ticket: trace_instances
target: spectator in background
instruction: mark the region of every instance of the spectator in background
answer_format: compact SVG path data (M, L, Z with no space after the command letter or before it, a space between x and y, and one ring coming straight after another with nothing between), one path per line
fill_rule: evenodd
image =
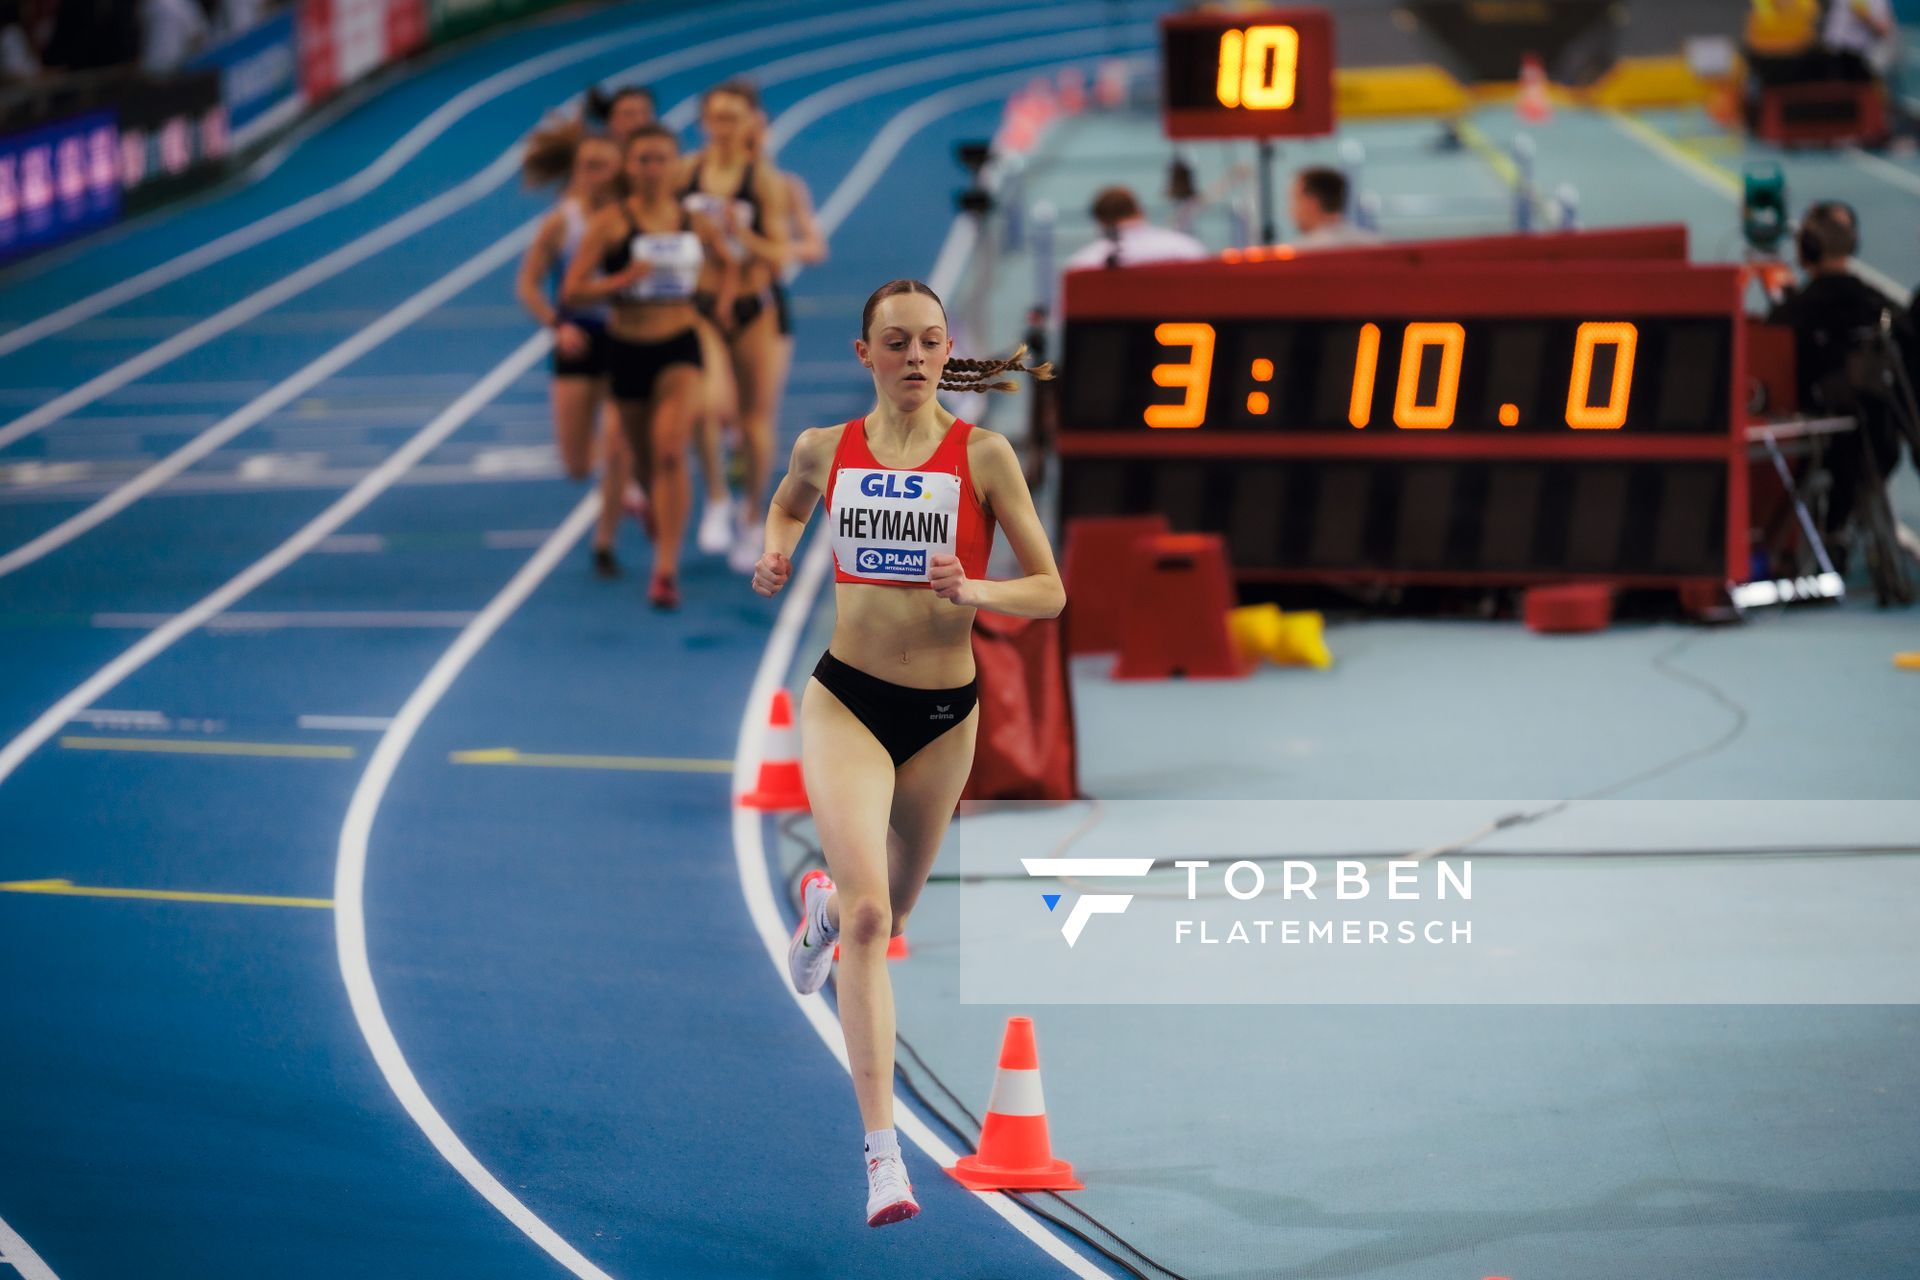
M16 83L33 79L40 74L41 66L38 54L27 30L20 0L0 0L0 83Z
M1805 274L1805 285L1771 310L1768 322L1787 325L1795 332L1797 391L1804 412L1855 414L1854 395L1846 385L1849 356L1870 342L1884 312L1891 311L1896 352L1911 377L1916 365L1915 335L1905 309L1853 273L1851 259L1857 248L1857 229L1850 210L1834 201L1812 205L1802 220L1796 239L1797 258ZM1897 461L1901 428L1891 405L1882 398L1858 405L1859 427L1834 442L1830 465L1833 481L1828 507L1828 534L1841 540L1863 484L1882 483Z
M1893 62L1895 24L1889 0L1830 0L1823 28L1822 42L1831 61L1830 67L1836 78L1856 80L1884 77Z
M166 75L176 70L204 45L210 33L207 17L196 0L141 0L142 49L140 59L141 69L151 75Z
M217 9L218 29L221 36L230 36L248 30L259 23L268 13L270 6L267 0L218 0Z
M1125 186L1110 186L1100 191L1091 205L1091 216L1100 227L1104 237L1084 247L1067 259L1063 269L1070 270L1104 266L1114 267L1160 261L1202 259L1211 255L1199 241L1181 232L1155 226L1148 222L1135 194Z
M1379 243L1379 236L1348 221L1349 182L1339 170L1326 167L1310 167L1295 172L1290 193L1290 217L1300 233L1293 243L1299 249L1318 249L1371 245Z

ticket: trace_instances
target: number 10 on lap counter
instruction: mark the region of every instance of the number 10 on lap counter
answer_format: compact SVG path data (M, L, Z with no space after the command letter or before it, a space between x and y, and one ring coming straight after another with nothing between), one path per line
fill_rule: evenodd
M1321 9L1290 8L1251 12L1215 12L1169 15L1161 20L1164 120L1167 136L1178 139L1307 137L1329 134L1334 125L1333 26L1330 16Z

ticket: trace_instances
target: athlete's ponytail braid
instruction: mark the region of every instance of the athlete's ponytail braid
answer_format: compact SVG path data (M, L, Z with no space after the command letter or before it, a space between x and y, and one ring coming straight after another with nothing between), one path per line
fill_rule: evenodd
M994 391L1011 392L1018 389L1018 384L1011 379L1003 379L998 376L1006 372L1021 372L1036 380L1051 380L1054 375L1050 362L1030 367L1022 362L1028 348L1023 344L1006 358L998 360L950 358L945 367L939 389L950 391L969 391L983 393Z
M1007 372L1021 372L1037 380L1049 380L1055 375L1049 362L1031 368L1022 362L1028 348L1023 344L1006 358L999 360L951 358L946 363L939 386L940 390L981 392L1018 390L1018 384L1010 379L1002 379L998 376ZM908 294L919 294L932 299L945 316L944 306L932 289L923 282L904 278L890 281L874 291L865 304L861 321L861 338L869 340L879 304L887 297Z

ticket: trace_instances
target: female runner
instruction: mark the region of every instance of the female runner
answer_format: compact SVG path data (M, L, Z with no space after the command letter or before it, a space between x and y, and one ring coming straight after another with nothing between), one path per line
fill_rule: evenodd
M701 287L714 288L731 267L719 231L709 219L683 208L673 184L680 156L673 132L657 123L637 128L625 146L623 174L627 195L594 218L566 274L562 300L572 307L610 302L612 311L607 331L611 390L640 484L649 493L655 549L648 599L659 610L678 608L678 557L690 506L686 453L701 382L701 354L694 328L694 296Z
M707 353L708 391L696 425L696 439L706 486L706 500L696 539L701 551L710 554L726 553L734 542L734 523L725 460L724 425L735 421L737 406L732 377L723 360L724 348L711 326L703 326L703 352ZM788 268L773 280L770 288L778 335L778 356L771 377L775 405L783 397L795 346L789 283L800 268L825 263L829 247L813 206L810 190L799 174L778 169L767 143L769 121L764 108L757 112L750 150L756 159L769 165L787 193L791 258Z
M801 920L790 946L791 979L802 994L819 990L827 976L836 939L842 948L839 1006L866 1143L869 1226L898 1222L918 1212L893 1128L894 1008L884 952L918 898L970 771L975 747L977 682L969 635L978 608L1025 617L1055 617L1064 606L1064 590L1016 455L1005 437L958 420L937 402L935 390L1013 390L1003 370L1050 378L1048 366L1028 370L1018 361L954 360L943 305L924 283L895 279L869 297L854 350L872 374L877 402L863 420L802 432L769 510L753 588L769 597L787 584L790 558L819 497L827 500L836 567L836 622L831 641L805 690L801 718L802 766L830 875L815 869L802 880ZM995 522L1004 530L1024 576L999 582L984 579Z
M610 94L595 84L585 93L584 110L585 117L602 125L608 138L621 148L638 129L656 121L657 104L652 90L642 85L630 84L616 87Z
M707 146L684 160L680 181L688 209L710 216L725 234L730 256L738 265L738 275L696 301L722 338L732 375L744 448L742 511L757 511L765 496L771 468L777 397L778 331L771 289L788 263L789 239L785 189L768 166L756 163L749 144L759 103L757 90L744 81L729 80L706 91L700 119ZM758 531L742 515L733 536L728 562L738 572L750 571L760 551Z
M559 295L559 282L578 252L591 218L618 199L619 154L611 142L585 134L577 121L538 130L528 141L522 167L529 185L550 186L564 179L568 182L561 200L542 223L521 264L516 284L517 298L542 326L554 331L550 394L557 450L568 478L586 479L592 467L596 427L607 399L606 304L569 311L548 300ZM613 413L607 412L601 432L601 510L592 543L594 571L607 578L619 572L614 550L622 507L622 494L633 467Z

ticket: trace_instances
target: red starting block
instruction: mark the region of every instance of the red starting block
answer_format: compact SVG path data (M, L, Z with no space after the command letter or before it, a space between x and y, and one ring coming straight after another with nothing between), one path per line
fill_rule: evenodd
M1529 588L1523 594L1523 613L1525 625L1536 633L1589 633L1603 630L1610 624L1613 588L1607 583L1576 583L1572 584Z
M1762 92L1755 135L1778 146L1827 145L1848 142L1876 143L1886 137L1888 131L1884 93L1877 83L1856 81L1824 81L1771 87Z
M1136 544L1143 536L1169 533L1170 527L1164 515L1156 514L1109 517L1081 517L1069 520L1062 573L1069 601L1066 625L1069 654L1111 652L1120 649L1125 608L1137 581Z
M1238 654L1229 634L1227 615L1235 600L1224 543L1217 534L1157 534L1140 536L1135 543L1134 575L1126 601L1119 655L1111 675L1114 679L1231 678L1246 676L1254 666Z

